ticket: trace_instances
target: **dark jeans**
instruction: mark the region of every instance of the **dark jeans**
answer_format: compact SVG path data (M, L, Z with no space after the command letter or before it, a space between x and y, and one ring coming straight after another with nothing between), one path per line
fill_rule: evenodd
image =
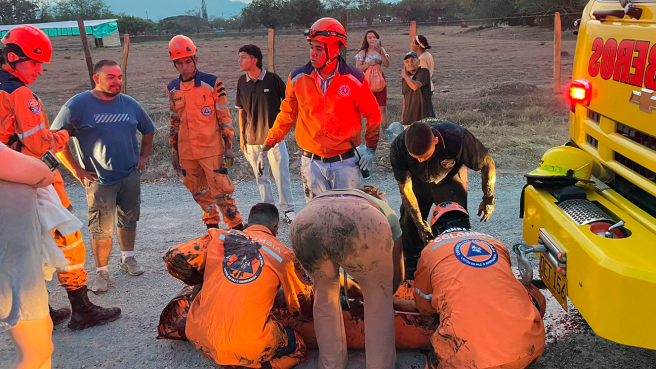
M444 180L438 184L424 182L412 176L412 187L418 203L422 218L429 221L429 213L433 204L438 204L447 201L457 202L467 210L467 196L468 192L467 175L467 168L463 165L459 172L451 178ZM403 247L406 279L414 279L414 274L416 270L418 260L423 249L426 245L419 234L415 223L410 215L401 204L400 215L400 222L403 233L402 237L403 241Z

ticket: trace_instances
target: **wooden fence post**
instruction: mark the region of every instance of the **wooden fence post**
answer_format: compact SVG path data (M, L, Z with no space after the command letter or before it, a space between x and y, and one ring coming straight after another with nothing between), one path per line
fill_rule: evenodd
M414 42L414 40L417 34L417 26L416 21L411 21L410 24L410 31L409 36L410 40L409 45L409 50L412 50L412 46Z
M554 93L558 94L561 93L561 51L562 45L561 24L561 20L560 13L556 12L554 22Z
M130 35L128 34L124 34L124 38L123 55L121 67L122 68L123 78L122 92L123 94L127 94L127 67L128 57L130 45Z
M268 70L273 73L275 73L274 56L275 58L275 30L269 27L268 32Z
M95 83L93 79L93 64L88 43L86 31L82 18L77 20L80 35L87 65L91 86L93 90L95 87Z

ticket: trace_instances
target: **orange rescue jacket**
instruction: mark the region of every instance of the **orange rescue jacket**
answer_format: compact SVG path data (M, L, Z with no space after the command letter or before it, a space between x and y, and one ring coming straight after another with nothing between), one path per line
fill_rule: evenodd
M185 160L192 160L223 155L226 143L231 148L234 134L225 86L221 80L216 76L198 71L195 77L190 81L182 82L180 77L176 78L168 85L167 89L170 105L170 123L171 127L169 139L173 154L179 154L179 158Z
M273 324L271 313L275 298L282 285L287 307L292 314L300 312L302 300L307 307L311 306L311 284L304 278L302 270L293 252L277 240L265 226L254 225L241 232L215 229L209 230L209 235L179 246L182 253L186 250L206 250L205 257L194 258L190 265L203 268L203 287L191 304L186 327L186 336L200 352L222 365L244 365L251 361L257 362L258 358L279 341L280 328ZM259 247L245 246L239 243L249 239Z
M65 129L55 132L49 130L49 121L44 107L40 98L29 89L19 75L13 72L8 66L4 65L0 72L0 141L8 145L13 149L30 156L40 158L48 151L56 153L64 149L68 145L69 135ZM61 200L64 207L70 206L70 201L64 189L63 179L57 169L55 174L54 186Z
M415 275L415 298L417 307L422 314L428 315L436 313L440 314L440 324L431 343L440 362L445 367L475 367L482 368L495 367L514 362L541 352L545 344L545 331L540 313L525 287L513 276L509 252L500 241L486 234L473 231L455 231L441 235L427 245L421 255Z
M55 153L61 151L68 143L69 135L67 131L63 130L56 132L49 131L49 122L41 100L25 85L21 78L5 65L0 72L0 140L4 143L12 143L11 147L25 154L40 158L49 150Z
M316 77L316 72L310 63L292 72L288 79L285 98L281 105L281 110L268 134L265 144L271 146L281 142L298 119L295 134L298 145L302 149L323 157L333 157L344 153L352 148L352 143L357 147L361 142L361 114L367 119L365 138L367 147L377 149L381 116L380 108L361 71L349 65L339 56L337 69L332 81L324 94Z

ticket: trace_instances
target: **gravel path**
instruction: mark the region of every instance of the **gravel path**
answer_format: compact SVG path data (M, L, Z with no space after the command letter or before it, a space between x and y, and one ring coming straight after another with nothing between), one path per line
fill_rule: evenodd
M143 185L142 214L137 237L136 256L147 272L139 277L130 277L118 270L119 248L115 243L110 262L110 272L113 288L102 296L90 295L93 301L104 306L120 306L123 310L123 316L115 323L78 332L69 331L64 324L56 328L53 335L55 347L52 367L69 369L86 368L212 368L216 367L203 359L188 343L155 339L159 315L164 306L183 287L182 283L168 274L161 257L167 248L200 236L205 232L200 210L180 181ZM549 295L546 322L548 345L538 368L656 368L656 351L625 347L594 336L575 309L567 315ZM522 240L521 221L518 217L519 195L524 183L522 177L517 175L500 175L497 186L497 208L489 223L473 222L474 228L500 238L508 247ZM259 201L259 194L253 181L236 184L235 197L245 219L249 208ZM400 207L400 199L395 181L388 175L380 175L369 181L388 193L389 204L396 210ZM415 351L399 351L397 368L420 369L424 364L424 355ZM84 192L82 186L70 186L68 190L79 217L86 224L87 218ZM0 369L9 368L14 356L13 346L6 335L0 335ZM473 211L477 209L480 196L480 176L476 173L470 173L471 200L468 208ZM49 282L51 302L54 307L68 306L63 289L55 282ZM364 352L350 351L348 368L364 368ZM294 196L299 211L304 204L301 182L294 182ZM316 368L317 352L311 351L307 362L299 368ZM288 243L288 226L282 224L279 237L284 243ZM88 243L87 271L95 270ZM84 240L88 242L90 238L85 227Z

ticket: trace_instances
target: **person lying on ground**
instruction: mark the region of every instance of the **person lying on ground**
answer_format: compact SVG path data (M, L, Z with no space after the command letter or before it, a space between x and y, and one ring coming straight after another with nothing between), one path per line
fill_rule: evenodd
M427 360L427 369L463 368L520 369L533 367L543 353L545 342L545 332L542 318L546 307L545 298L535 286L531 285L527 290L512 272L509 252L499 240L483 233L472 231L468 214L464 208L455 202L445 202L436 206L432 214L431 227L437 237L422 251L415 277L415 287L414 296L418 310L425 315L439 313L440 324L431 339L431 348Z
M186 337L203 356L224 367L237 366L253 368L290 368L305 360L306 347L301 335L275 319L271 314L276 296L281 286L284 292L287 308L297 316L309 315L311 310L311 287L292 251L276 239L279 222L279 213L274 204L258 203L251 209L248 220L248 226L244 231L215 229L209 229L207 235L169 249L164 256L169 272L175 277L190 285L202 283L202 287L191 303L185 329Z

